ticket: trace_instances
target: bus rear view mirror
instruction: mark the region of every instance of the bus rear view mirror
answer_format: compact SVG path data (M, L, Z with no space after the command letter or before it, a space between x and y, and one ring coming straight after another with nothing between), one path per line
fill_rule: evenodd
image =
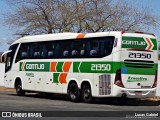
M12 50L11 50L4 52L1 56L1 62L3 63L7 62L6 61L7 54L12 52Z
M4 63L5 61L5 57L3 55L1 58L1 62Z

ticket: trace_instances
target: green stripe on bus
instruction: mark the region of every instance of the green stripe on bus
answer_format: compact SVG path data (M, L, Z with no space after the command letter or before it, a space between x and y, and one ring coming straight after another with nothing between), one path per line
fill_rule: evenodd
M59 78L59 74L61 73L53 73L53 82L55 83L59 83L58 78Z
M146 41L143 37L134 37L122 36L122 48L133 48L145 50L146 49L148 45ZM153 38L148 38L150 39L150 43L151 41L153 45L151 46L153 46L152 50L157 50L157 40Z
M152 67L150 68L144 68L143 69L143 65L141 69L137 64L138 63L134 63L133 62L132 67L127 67L124 62L80 62L82 63L78 62L74 62L73 65L74 69L73 67L73 72L78 73L117 73L115 72L119 69L121 69L122 74L130 74L147 75L155 75L158 65L159 64L152 64ZM147 63L146 65L148 65ZM145 67L145 64L144 66Z
M158 68L158 64L152 64L154 65L150 68L143 68L139 67L135 62L135 66L133 63L133 67L126 67L124 63L122 63L122 69L124 69L125 67L126 71L125 73L122 72L122 74L130 74L144 75L155 75Z
M145 50L145 49L147 46L147 44L145 40L143 39L145 38L139 37L129 37L123 36L122 39L122 48L132 48L141 49Z
M79 72L78 68L80 64L80 62L74 62L73 65L73 71L75 72Z
M57 66L56 67L57 72L63 72L63 63L65 62L58 62Z
M150 63L151 64L143 63L133 63L115 62L96 62L90 61L92 62L73 62L73 69L69 71L75 73L116 73L117 70L121 68L122 74L130 74L147 75L155 75L156 72L158 68L158 64L154 64ZM50 72L50 62L29 62L23 63L25 62L20 62L19 65L19 70L22 71L31 71L40 72L38 71L45 72ZM63 72L63 66L64 62L58 62L56 69L57 69L57 72ZM59 73L54 73L55 75L55 81L58 81L58 77ZM149 68L144 68L147 67Z
M153 50L157 50L157 40L152 38L150 38L150 39L154 45Z
M121 68L121 63L119 62L80 62L82 63L78 62L74 62L73 65L74 69L73 67L73 72L89 73L116 73L116 70Z
M19 71L22 71L22 66L23 62L20 62L19 65Z

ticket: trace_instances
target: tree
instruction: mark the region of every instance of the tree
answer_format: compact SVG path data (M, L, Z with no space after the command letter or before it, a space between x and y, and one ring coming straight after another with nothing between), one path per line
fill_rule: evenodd
M17 5L17 9L12 13L8 14L8 16L6 19L6 24L11 25L21 28L22 33L37 34L49 33L68 32L92 32L117 30L138 31L144 31L148 32L149 28L156 27L157 25L158 18L151 13L148 9L140 8L134 6L134 7L128 4L123 0L7 0L12 5Z

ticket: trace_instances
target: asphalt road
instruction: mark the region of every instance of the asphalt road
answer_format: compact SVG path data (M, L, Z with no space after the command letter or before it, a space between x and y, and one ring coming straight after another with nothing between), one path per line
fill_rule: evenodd
M93 103L92 104L82 103L84 102L74 103L70 102L68 98L66 96L62 95L54 95L50 97L48 97L44 94L28 94L25 96L16 96L16 94L11 92L0 92L0 111L47 111L54 112L62 117L64 115L62 114L58 114L58 112L69 111L73 111L73 115L76 111L83 113L83 111L104 111L102 112L113 111L108 113L110 114L124 111L124 113L128 114L128 111L138 111L136 112L145 111L151 111L153 112L160 111L160 101L137 100L130 100L124 105L120 105L116 100L110 99L97 100ZM68 117L72 117L71 113L68 113L71 115L67 116ZM95 113L94 117L94 119L96 115ZM119 120L120 120L120 118L116 118ZM60 118L56 118L54 119L58 119ZM114 114L113 117L115 117ZM78 118L81 119L81 118L82 117ZM105 118L104 118L105 120L107 119ZM117 113L120 114L122 113Z

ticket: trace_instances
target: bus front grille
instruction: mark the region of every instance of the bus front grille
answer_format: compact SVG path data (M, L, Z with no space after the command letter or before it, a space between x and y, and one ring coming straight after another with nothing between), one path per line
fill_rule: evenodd
M99 78L99 95L110 95L111 93L111 76L109 75L100 75Z
M153 68L154 65L154 61L140 60L125 60L124 63L126 67L139 68Z

